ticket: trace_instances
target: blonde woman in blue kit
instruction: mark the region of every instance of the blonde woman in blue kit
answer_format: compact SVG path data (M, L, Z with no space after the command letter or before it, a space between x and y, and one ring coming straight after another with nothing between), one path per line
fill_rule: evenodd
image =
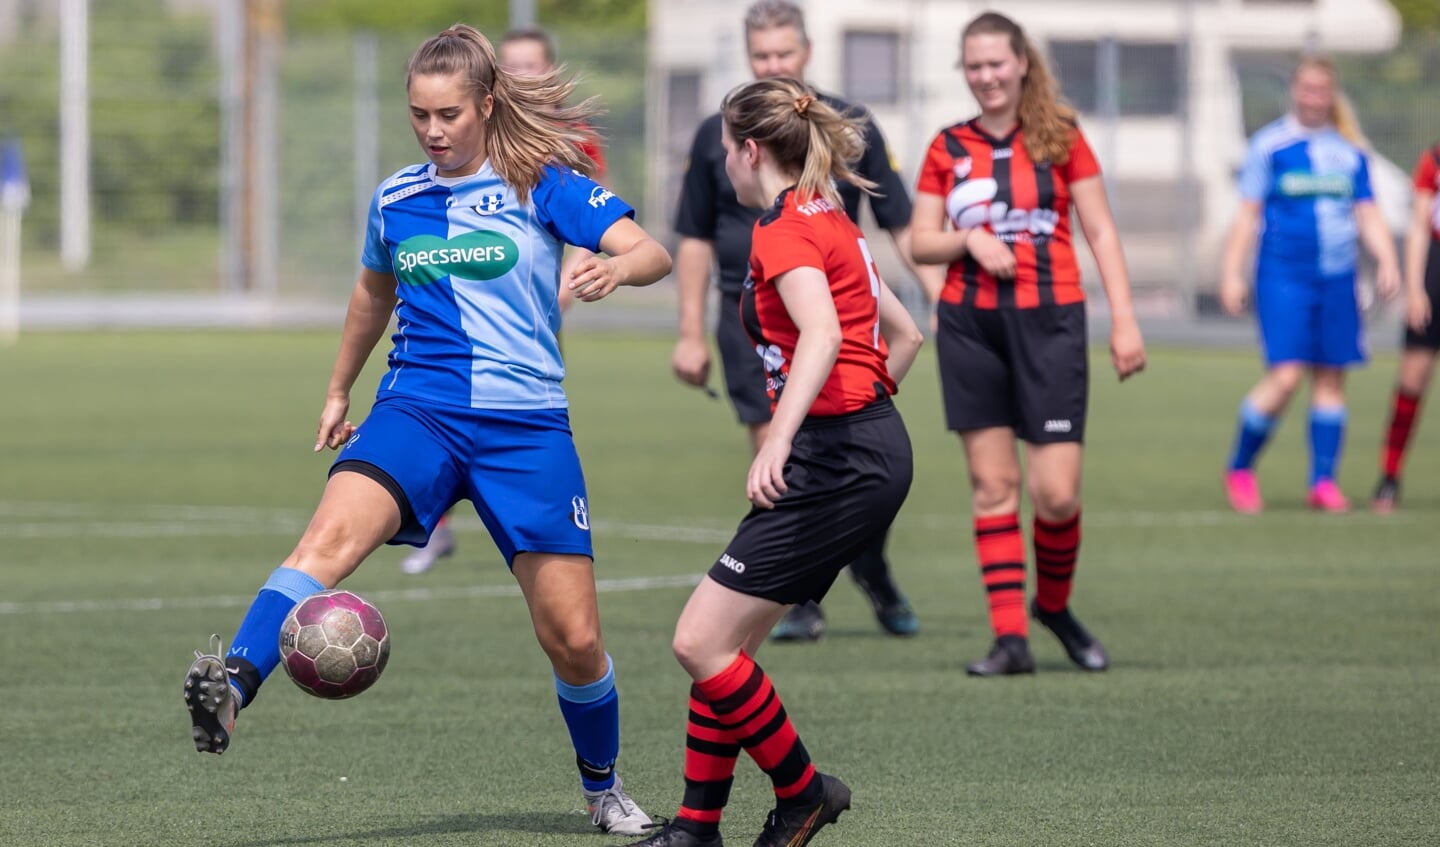
M601 640L585 482L570 430L557 337L562 283L581 301L598 301L622 285L648 285L669 272L669 254L633 221L633 208L583 173L594 165L579 152L577 122L592 113L588 105L565 107L574 85L555 74L513 76L499 67L488 39L470 26L457 25L424 42L410 60L406 80L412 129L428 161L402 170L383 182L372 200L360 276L353 292L314 447L340 449L314 516L295 549L269 577L239 627L228 653L199 654L187 673L185 695L197 750L221 754L228 749L237 711L252 705L262 682L278 665L278 631L288 611L304 597L339 584L382 544L422 544L444 512L461 499L471 500L523 591L538 641L551 661L560 708L576 752L583 793L594 824L611 835L638 835L651 820L624 791L614 768L619 748L619 717L614 668ZM394 315L394 346L372 410L359 428L346 419L353 382ZM561 257L567 242L595 252L561 278Z

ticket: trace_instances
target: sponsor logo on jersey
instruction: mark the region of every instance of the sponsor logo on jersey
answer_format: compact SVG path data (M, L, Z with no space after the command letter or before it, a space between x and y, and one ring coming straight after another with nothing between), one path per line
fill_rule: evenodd
M592 191L588 200L588 204L593 208L597 209L605 206L608 200L615 197L614 193L603 187L597 185Z
M496 193L494 194L483 195L480 203L472 207L477 213L483 216L488 216L496 214L504 207L503 197L503 193Z
M501 233L490 231L476 231L446 239L431 235L416 236L405 240L396 248L394 260L395 273L399 282L406 285L428 285L448 275L473 280L492 280L508 272L519 262L519 248L515 242Z
M572 508L572 519L576 527L587 532L590 528L588 514L588 505L585 498L577 495L573 497L571 502Z
M1043 426L1043 430L1048 433L1066 433L1070 432L1072 428L1072 422L1068 419L1049 419L1044 422Z
M1276 187L1282 195L1290 197L1303 197L1318 196L1348 198L1353 195L1353 184L1350 176L1343 174L1315 174L1300 172L1287 172L1280 176Z
M728 554L722 554L719 560L720 564L738 574L743 574L746 569L746 564L735 559Z
M947 213L957 228L970 228L988 225L993 233L1003 241L1029 240L1044 241L1052 236L1059 221L1059 215L1052 209L1033 209L1010 208L1005 202L993 202L998 192L998 183L992 178L980 178L956 183L947 196L946 203Z

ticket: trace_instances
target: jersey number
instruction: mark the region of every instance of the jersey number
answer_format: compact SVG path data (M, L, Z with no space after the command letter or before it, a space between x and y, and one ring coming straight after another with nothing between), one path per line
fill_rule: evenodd
M870 280L871 292L876 301L876 319L872 334L872 346L878 348L880 344L880 312L881 282L877 267L869 250L867 242L864 237L857 239L859 248L862 254Z

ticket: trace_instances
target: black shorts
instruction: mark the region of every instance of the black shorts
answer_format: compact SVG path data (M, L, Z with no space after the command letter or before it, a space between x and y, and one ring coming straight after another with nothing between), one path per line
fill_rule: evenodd
M939 329L936 342L943 399L948 429L962 432L993 427L1010 427L1022 441L1039 444L1083 441L1088 399L1088 349L1085 304L1079 303L1021 309L984 309L942 302L938 308Z
M887 531L904 501L914 476L911 444L898 408L887 398L847 416L808 419L796 434L784 477L788 490L771 509L752 508L739 525L735 536L708 573L712 579L738 592L786 604L823 599L841 570Z
M1424 283L1425 289L1431 305L1431 320L1424 332L1417 333L1406 324L1404 331L1403 344L1405 348L1427 349L1433 351L1440 351L1440 240L1432 238L1427 259Z
M732 293L721 291L716 332L728 395L740 422L746 425L768 423L771 419L771 401L766 388L767 381L762 359L756 352L754 343L748 336L740 319L739 292Z

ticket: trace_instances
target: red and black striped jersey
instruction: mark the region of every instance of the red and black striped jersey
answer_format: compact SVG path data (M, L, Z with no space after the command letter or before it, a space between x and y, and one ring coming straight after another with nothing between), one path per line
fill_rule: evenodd
M1044 305L1077 303L1084 299L1071 233L1071 183L1099 175L1100 168L1080 129L1074 130L1069 159L1065 165L1032 162L1023 143L1023 130L1018 127L1003 139L989 135L974 119L942 130L931 144L919 175L917 191L945 197L947 213L958 228L981 227L1008 245L1015 255L1017 268L1014 280L998 280L986 272L968 253L949 266L941 300L983 308L1032 308Z
M740 301L741 321L763 362L773 412L786 383L799 332L778 292L776 281L786 272L804 267L818 268L827 276L843 338L836 362L808 414L816 417L849 414L897 391L887 368L888 349L879 328L879 300L882 282L863 235L846 213L820 196L800 205L793 188L785 190L755 224L752 237L749 276L745 282Z
M1440 142L1422 153L1413 171L1413 184L1416 192L1428 192L1432 193L1431 220L1432 238L1440 241Z

